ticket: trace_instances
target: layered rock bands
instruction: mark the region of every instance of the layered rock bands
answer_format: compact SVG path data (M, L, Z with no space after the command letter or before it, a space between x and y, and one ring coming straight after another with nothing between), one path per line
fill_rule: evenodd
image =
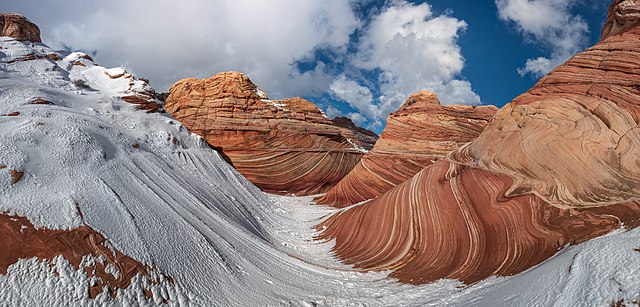
M407 283L424 283L443 278L458 279L468 284L495 275L503 276L516 274L544 261L568 244L576 244L622 227L633 228L640 224L640 132L638 125L640 118L640 27L633 16L640 6L634 1L615 1L610 10L601 41L593 47L577 55L541 79L533 88L498 111L492 121L476 140L422 170L413 177L374 200L338 213L318 225L324 239L336 239L335 254L348 263L365 270L394 270L393 276Z
M427 91L421 91L410 96L404 104L387 118L387 125L373 149L363 157L358 165L342 180L333 188L324 195L316 199L317 203L339 207L343 207L374 198L380 195L411 177L424 168L462 145L471 141L479 135L498 109L492 106L441 105L435 94Z
M337 126L320 111L313 103L301 98L295 98L280 100L271 100L245 75L235 72L219 73L208 79L184 79L173 85L165 106L166 110L187 127L190 131L203 136L206 141L220 152L236 169L257 186L267 192L285 194L308 195L326 192L344 177L359 161L366 151L364 148L373 146L364 138L355 136L353 129Z

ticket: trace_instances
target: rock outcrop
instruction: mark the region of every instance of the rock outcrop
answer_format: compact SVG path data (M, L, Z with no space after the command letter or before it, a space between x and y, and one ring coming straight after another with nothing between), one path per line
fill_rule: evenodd
M379 137L376 133L367 129L357 126L350 118L340 116L332 119L333 124L339 127L347 129L353 133L355 137L359 140L359 144L366 150L370 150L373 148Z
M635 26L640 20L640 2L635 0L615 0L610 7L608 13L607 20L606 20L601 33L601 40L610 36L619 34Z
M161 103L165 97L161 94L156 93L154 89L150 86L148 80L134 76L122 68L107 69L96 64L90 56L81 52L75 52L69 53L61 51L56 51L43 44L32 44L28 42L41 43L39 27L22 16L9 13L0 13L0 27L3 37L0 41L0 49L4 49L0 56L0 63L14 65L13 69L22 70L38 61L41 65L52 66L49 71L61 70L68 72L73 84L78 90L106 90L128 103L133 104L138 109L143 110L149 113L161 111L162 107ZM46 103L46 101L39 101L33 103Z
M338 207L342 207L375 198L408 179L427 166L454 150L478 137L498 109L492 106L441 105L435 94L427 91L421 91L410 96L404 104L387 118L387 125L380 138L372 149L348 175L326 194L316 199L318 203Z
M640 25L633 25L621 32L606 35L597 45L577 55L541 79L533 88L498 111L494 118L477 139L430 166L375 200L336 214L319 225L324 239L336 239L335 253L347 263L366 270L395 270L392 275L407 283L424 283L443 278L457 279L470 283L495 275L505 276L519 273L547 259L568 244L576 244L623 227L632 228L640 225L640 127L640 70L636 67L640 57ZM616 1L614 5L628 2Z
M270 100L246 75L236 72L219 73L208 79L186 79L179 81L172 86L164 108L192 132L201 135L210 145L218 150L236 169L257 186L267 192L284 194L309 195L325 192L336 184L357 164L364 153L366 144L361 143L351 130L334 125L313 103L301 98L292 98L281 100Z
M4 36L11 37L17 40L22 41L29 41L39 43L41 42L40 34L40 30L37 25L36 25L21 15L9 13L0 13L0 29L2 29L2 32L0 36Z

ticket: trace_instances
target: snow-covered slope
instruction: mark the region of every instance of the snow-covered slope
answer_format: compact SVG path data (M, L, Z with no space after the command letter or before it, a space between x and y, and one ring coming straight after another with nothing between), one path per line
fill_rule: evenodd
M105 236L111 247L155 270L159 282L138 273L126 289L118 289L114 298L104 291L94 299L89 298L89 287L96 281L82 267L76 268L61 256L49 261L32 258L19 260L0 276L0 304L41 306L108 305L157 305L229 306L296 305L306 306L499 305L605 305L622 300L626 302L640 301L640 251L640 231L620 232L566 249L545 263L515 277L490 279L467 287L456 281L442 281L422 286L403 285L387 277L387 272L361 273L342 265L329 254L332 243L314 241L313 226L334 209L311 205L311 198L274 197L263 193L241 176L199 137L188 133L182 125L164 114L144 112L118 97L150 91L145 81L127 75L122 69L104 69L80 53L65 54L53 51L44 45L19 42L9 38L0 38L0 112L17 116L0 116L0 165L7 166L0 170L0 212L27 217L37 228L67 230L86 225ZM20 170L24 175L16 184L8 170ZM81 267L101 260L87 256ZM106 269L114 275L124 274L112 267ZM52 104L33 104L35 98Z

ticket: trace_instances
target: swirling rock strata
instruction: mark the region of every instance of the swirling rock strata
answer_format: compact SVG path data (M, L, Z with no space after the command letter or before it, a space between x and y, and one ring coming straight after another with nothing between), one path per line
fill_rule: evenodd
M494 275L512 275L523 271L546 260L567 244L575 244L606 233L622 226L635 227L640 223L640 203L634 202L595 208L563 209L550 205L532 194L510 197L503 196L513 182L509 176L448 161L440 160L374 201L341 212L331 217L318 226L324 239L336 239L334 251L345 263L367 270L395 270L391 275L406 283L421 284L444 278L457 279L469 284Z
M358 165L342 180L326 194L316 199L317 203L339 207L343 207L377 197L397 185L411 177L424 168L462 145L476 139L498 109L492 106L441 105L435 94L427 91L421 91L410 96L400 108L389 116L386 128L372 150L364 156Z
M40 34L40 30L37 25L36 25L21 15L9 13L0 13L0 27L1 31L0 36L4 36L11 37L17 40L24 41L29 41L38 43L41 42Z
M118 289L128 288L135 276L140 275L148 279L150 284L157 283L160 278L169 278L159 275L156 271L110 247L104 236L87 226L66 230L36 229L29 220L23 217L4 214L0 214L0 266L0 274L6 275L9 267L21 259L37 258L42 261L52 262L56 256L61 256L76 269L83 268L90 278L95 277L95 282L89 289L89 297L94 298L105 290L114 298ZM95 261L88 261L86 257L93 257ZM151 293L150 289L145 289L145 293Z
M234 71L216 75L208 79L186 79L179 81L171 87L169 96L164 108L192 132L201 135L209 144L215 148L241 173L262 190L272 193L306 195L316 194L325 192L339 181L357 164L364 153L365 144L360 142L351 130L337 126L322 113L313 103L301 98L292 98L281 100L271 100L245 75Z
M435 163L377 199L335 214L318 226L323 232L320 238L336 240L335 253L346 262L364 270L394 270L393 276L406 283L424 283L443 278L451 278L470 283L495 275L503 276L517 274L549 258L567 244L576 244L607 233L621 227L632 228L640 225L640 204L638 200L640 185L640 102L640 71L636 68L640 57L640 26L635 25L622 32L607 36L595 46L577 55L544 77L531 89L497 112L493 120L476 140L449 155L447 159Z

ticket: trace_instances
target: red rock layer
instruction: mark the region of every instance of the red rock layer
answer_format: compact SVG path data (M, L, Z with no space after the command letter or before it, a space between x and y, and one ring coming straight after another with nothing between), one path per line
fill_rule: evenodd
M494 275L512 275L523 271L549 258L566 245L579 243L621 227L636 227L640 222L640 203L634 202L597 208L563 209L550 205L534 195L502 197L512 182L509 176L451 162L440 160L374 201L348 209L332 216L317 227L323 231L321 238L337 240L333 251L346 263L367 270L395 270L391 275L406 283L421 284L444 278L456 279L469 284Z
M490 125L462 154L469 155L479 167L506 174L514 178L514 183L506 195L532 193L557 206L570 207L601 206L640 198L640 129L637 125L640 121L640 69L640 25L621 34L609 36L595 46L579 54L544 77L528 92L520 96L499 111Z
M21 171L17 170L10 170L9 173L11 176L12 180L12 184L14 185L20 181L24 175L25 174Z
M367 270L394 270L393 276L410 283L424 283L443 278L457 279L470 283L495 275L511 275L519 273L547 259L567 244L576 244L622 227L632 228L640 225L640 131L638 124L640 117L640 71L636 65L640 60L640 25L635 25L623 31L606 37L595 46L579 54L553 71L530 90L497 112L493 120L475 141L461 148L375 200L336 214L318 226L323 231L321 238L336 239L335 253L346 262Z
M164 102L164 96L158 93L152 88L149 85L149 80L142 78L138 78L123 69L113 71L107 70L103 73L111 79L117 79L122 78L127 79L129 88L124 91L124 95L119 98L126 102L135 105L136 109L145 111L148 113L153 113L158 112L162 109L162 105L158 102ZM93 62L93 60L88 55L84 55L80 58ZM140 81L144 82L143 86L135 83ZM75 61L81 64L81 62Z
M132 104L136 105L136 109L145 111L148 113L154 113L159 111L162 107L156 100L158 95L153 90L148 92L137 93L130 95L122 96L121 99L126 102Z
M387 125L380 138L372 149L349 174L327 193L316 199L317 203L339 207L343 207L377 197L411 177L448 153L473 140L480 134L497 110L492 106L441 105L434 93L422 91L410 96L397 112L392 113L387 120Z
M40 33L38 26L31 22L23 16L17 14L5 13L0 13L0 28L2 31L0 36L6 36L14 38L22 41L41 42Z
M237 72L219 73L208 79L188 79L182 80L173 85L164 108L192 132L203 136L208 143L219 151L236 169L257 186L267 192L287 194L308 195L325 192L346 175L359 161L364 151L357 148L364 146L351 130L334 125L314 104L301 98L278 100L269 100L267 96L253 84L247 76Z
M619 34L635 26L640 20L640 3L636 0L614 0L609 9L607 19L603 27L601 35L601 40L613 35Z
M87 226L66 230L36 229L29 220L23 217L0 214L0 273L6 275L9 266L21 259L27 259L35 257L41 260L51 261L58 256L62 256L76 269L83 267L88 276L97 278L97 283L89 288L89 297L94 298L105 290L114 298L118 289L128 288L133 278L138 274L150 279L151 283L158 282L151 278L150 273L154 270L110 247L104 237L99 233ZM93 265L87 266L82 265L84 256L103 257L104 262L96 261ZM107 265L115 267L119 273L118 278L108 272Z

